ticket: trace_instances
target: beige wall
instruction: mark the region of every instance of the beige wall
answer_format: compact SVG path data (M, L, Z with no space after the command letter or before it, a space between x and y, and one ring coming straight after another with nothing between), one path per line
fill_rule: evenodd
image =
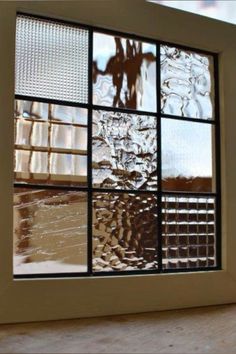
M172 9L162 7L139 0L113 0L109 1L54 1L0 2L0 46L1 50L0 63L0 155L0 228L1 232L0 245L0 322L26 321L101 315L147 311L235 302L236 298L236 259L234 252L236 245L235 237L236 171L235 163L236 137L235 106L236 78L236 28L231 25L185 13L177 13ZM220 53L220 72L221 114L223 217L223 271L218 271L183 274L154 275L138 276L76 279L32 280L12 281L12 167L13 133L14 65L14 43L15 15L17 10L56 17L104 27L201 48Z

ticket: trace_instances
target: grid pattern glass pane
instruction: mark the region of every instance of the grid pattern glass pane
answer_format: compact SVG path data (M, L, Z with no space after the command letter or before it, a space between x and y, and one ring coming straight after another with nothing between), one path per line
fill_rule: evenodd
M156 190L157 186L157 117L142 116L124 113L100 111L93 111L93 137L92 142L93 152L92 156L93 160L93 183L94 187L98 187L122 189L133 189Z
M161 108L163 113L168 114L186 117L205 119L214 119L214 92L213 69L213 58L210 56L199 54L195 52L182 50L175 47L171 47L166 45L161 45Z
M75 191L66 191L46 189L15 188L14 201L14 274L35 274L58 273L83 272L87 272L87 193Z
M15 107L15 180L23 182L39 183L69 184L85 186L87 182L87 109L28 101L16 100Z
M156 45L121 37L94 32L93 40L93 104L142 110L152 112L156 112Z
M175 196L162 196L162 211L163 215L162 224L163 233L162 240L163 244L162 248L163 254L163 268L166 269L192 268L203 267L210 267L216 265L215 236L215 197L200 197L196 196L192 197Z
M93 265L94 271L120 271L152 269L157 268L157 198L154 194L108 193L94 193L93 198Z
M74 102L87 103L88 73L88 31L75 26L63 24L55 21L40 19L23 15L18 15L16 25L16 63L15 94L24 95Z

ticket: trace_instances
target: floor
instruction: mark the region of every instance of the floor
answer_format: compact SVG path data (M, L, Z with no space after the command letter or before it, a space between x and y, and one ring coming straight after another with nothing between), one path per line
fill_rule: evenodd
M202 353L236 353L236 305L227 305L193 309L160 312L99 318L33 323L28 324L0 325L0 353L124 353Z

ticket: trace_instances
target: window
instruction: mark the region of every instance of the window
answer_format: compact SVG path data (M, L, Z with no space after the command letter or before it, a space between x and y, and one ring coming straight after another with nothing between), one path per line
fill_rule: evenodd
M33 16L17 14L16 49L15 151L14 160L15 191L14 200L14 274L16 278L24 277L109 275L219 269L221 265L220 254L220 192L219 169L219 122L217 80L217 56L211 53L145 38Z

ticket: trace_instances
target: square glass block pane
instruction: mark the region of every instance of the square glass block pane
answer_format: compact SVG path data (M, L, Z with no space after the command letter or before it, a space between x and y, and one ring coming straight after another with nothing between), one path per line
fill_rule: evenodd
M87 125L87 118L88 112L86 108L77 107L65 106L61 105L49 104L49 115L50 119L54 122L61 122L65 123L83 125Z
M157 268L157 198L154 194L140 193L142 194L120 193L93 193L93 268L95 272L100 271L122 271L152 269Z
M76 126L60 124L52 124L51 127L51 146L52 148L63 149L70 149L84 151L86 154L87 150L87 127Z
M14 201L14 274L41 274L54 273L87 272L87 193L75 191L47 190L42 189L38 190L26 188L15 188Z
M108 106L135 109L156 112L156 45L131 39L99 33L94 33L93 42L93 104Z
M78 155L58 153L50 153L50 179L53 181L63 181L78 182L78 184L82 183L82 184L86 183L87 179L87 156L83 155Z
M211 192L215 190L215 179L213 174L213 170L214 133L214 127L210 124L199 123L182 121L174 119L170 119L162 118L162 186L164 190L177 191Z
M15 104L14 115L15 118L20 118L34 120L47 121L48 119L49 106L47 103L37 102L22 100L15 100Z
M18 145L30 147L48 147L48 134L49 126L47 122L42 122L32 121L25 119L17 119L16 121L15 140L15 144Z
M199 54L195 52L183 50L178 48L161 45L161 109L164 114L181 116L194 118L209 119L214 119L214 68L213 57L203 54Z
M94 111L93 116L92 160L93 172L93 186L104 188L128 189L157 190L157 140L156 117L146 116L115 112Z
M216 230L215 221L215 197L195 197L172 196L162 196L162 230L163 234L162 243L163 265L164 269L194 268L216 266L216 238L215 234Z
M51 20L41 19L24 15L18 15L16 23L16 63L15 94L24 95L75 102L87 103L88 85L88 31L72 25L64 24Z

